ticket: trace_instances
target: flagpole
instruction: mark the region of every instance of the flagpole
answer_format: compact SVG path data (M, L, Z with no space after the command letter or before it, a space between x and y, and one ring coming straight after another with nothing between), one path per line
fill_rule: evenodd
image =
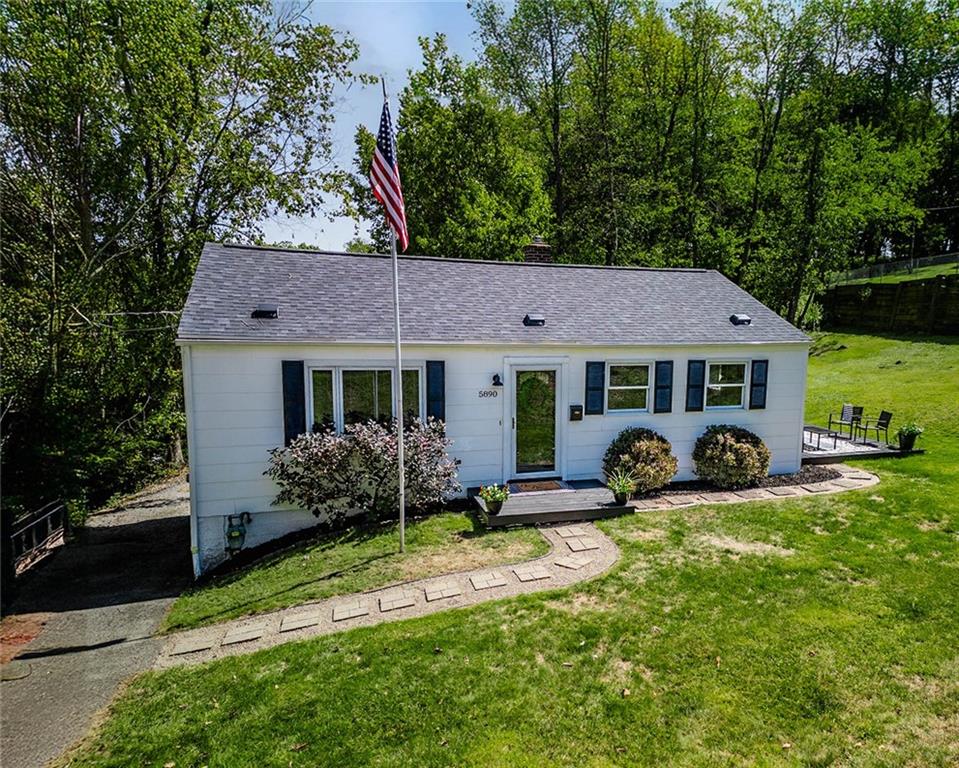
M405 552L405 473L404 450L404 416L402 374L401 334L400 327L398 263L395 231L389 226L390 234L393 292L395 347L396 393L397 415L396 419L397 437L398 487L400 553ZM384 101L388 100L385 79L381 77Z

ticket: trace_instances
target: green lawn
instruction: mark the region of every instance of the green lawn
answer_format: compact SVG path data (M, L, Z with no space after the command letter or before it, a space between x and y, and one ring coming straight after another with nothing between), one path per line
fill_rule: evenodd
M959 274L958 264L954 261L950 263L924 266L914 269L911 273L907 271L896 272L876 277L855 279L843 282L842 285L863 285L881 283L894 283L928 279L942 275L950 275Z
M372 589L396 582L489 565L520 561L545 554L549 544L533 529L487 531L483 529L475 530L471 520L463 514L443 513L411 522L406 529L406 553L399 554L397 525L392 524L324 536L273 556L254 566L216 579L181 596L173 605L164 622L163 631L189 628L353 592Z
M347 766L956 766L959 757L959 344L839 335L819 338L809 380L809 415L820 418L847 399L923 422L925 455L867 463L883 479L878 487L826 497L643 513L602 523L622 548L622 561L609 575L587 584L302 642L192 668L145 674L130 685L97 735L72 759L76 765Z

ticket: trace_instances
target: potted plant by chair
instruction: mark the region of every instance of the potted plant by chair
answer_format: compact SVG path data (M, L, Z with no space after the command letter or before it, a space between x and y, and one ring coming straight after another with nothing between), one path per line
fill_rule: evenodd
M620 466L610 474L607 479L607 486L614 496L616 504L620 506L624 506L635 491L636 481L632 474Z
M509 489L507 485L499 486L497 485L481 486L479 494L483 500L487 511L491 515L496 515L501 511L503 503L510 497Z
M917 438L923 433L923 428L913 422L908 422L900 427L897 432L897 436L899 444L899 450L904 452L913 450Z

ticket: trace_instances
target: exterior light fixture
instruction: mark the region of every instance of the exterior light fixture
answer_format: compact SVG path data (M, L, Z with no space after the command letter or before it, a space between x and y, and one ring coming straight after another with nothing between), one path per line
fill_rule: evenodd
M226 533L226 550L232 558L243 548L246 534L246 524L250 523L252 518L249 512L243 512L237 515L228 515L228 525Z
M492 386L497 387L503 387L503 382L500 373L495 373L492 378Z

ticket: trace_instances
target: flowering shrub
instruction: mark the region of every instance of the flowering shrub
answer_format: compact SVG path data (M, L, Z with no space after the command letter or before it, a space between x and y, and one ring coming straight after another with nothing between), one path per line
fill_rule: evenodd
M606 477L611 477L619 470L628 473L634 481L634 492L643 493L663 487L672 479L678 469L678 460L671 454L671 445L665 437L651 430L637 427L623 429L609 446L604 456L603 467Z
M767 476L771 457L770 451L759 437L750 431L740 427L728 425L712 425L698 438L693 452L696 474L702 479L710 480L720 488L729 489L742 488L757 483Z
M281 488L275 503L292 505L307 509L316 516L325 515L328 523L334 523L353 511L361 512L370 520L383 519L397 514L398 479L396 427L370 422L346 426L345 435L327 431L300 435L288 447L271 450L270 465L266 472ZM447 454L449 442L445 437L443 422L431 419L425 423L417 420L408 425L404 435L405 482L406 502L410 509L423 509L440 504L459 490L455 463Z

